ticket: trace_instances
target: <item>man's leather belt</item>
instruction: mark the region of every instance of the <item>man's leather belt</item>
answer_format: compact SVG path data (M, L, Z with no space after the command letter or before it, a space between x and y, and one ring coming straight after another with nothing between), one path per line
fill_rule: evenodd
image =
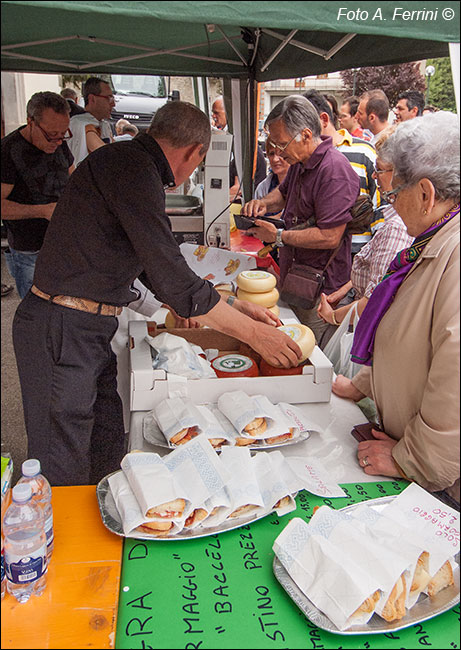
M101 303L86 299L69 296L60 295L52 296L42 291L34 285L31 288L31 292L41 298L56 304L77 310L97 315L110 316L118 316L122 311L122 307Z

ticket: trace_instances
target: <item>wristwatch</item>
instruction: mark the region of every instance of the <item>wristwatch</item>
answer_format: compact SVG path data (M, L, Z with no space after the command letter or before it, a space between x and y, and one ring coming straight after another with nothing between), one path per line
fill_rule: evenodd
M277 229L275 241L275 246L279 248L284 246L284 244L282 240L282 236L283 230L284 229L280 228L278 229Z

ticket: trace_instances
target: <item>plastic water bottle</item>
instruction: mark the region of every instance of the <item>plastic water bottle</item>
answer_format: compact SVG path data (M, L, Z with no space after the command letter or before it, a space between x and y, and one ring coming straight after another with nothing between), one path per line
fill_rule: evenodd
M40 596L46 585L46 570L47 566L46 551L46 537L44 529L44 521L42 508L32 501L32 490L29 484L17 484L12 491L12 502L6 512L3 524L5 551L5 568L7 580L7 590L21 603L26 602L33 593Z
M22 467L22 477L18 482L18 484L28 483L31 487L32 491L32 499L42 507L44 516L44 524L47 543L47 558L49 563L54 546L53 512L51 502L52 493L50 485L47 479L41 473L41 468L40 461L36 459L30 459L23 462Z

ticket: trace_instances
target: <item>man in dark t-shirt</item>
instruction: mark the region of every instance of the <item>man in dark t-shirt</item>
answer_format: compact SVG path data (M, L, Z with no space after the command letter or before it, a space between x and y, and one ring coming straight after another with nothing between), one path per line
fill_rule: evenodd
M46 230L57 201L61 194L73 169L73 157L65 141L69 136L69 109L68 102L58 94L51 92L40 92L33 95L27 105L27 124L7 135L1 142L1 200L2 220L6 227L9 248L5 253L8 269L15 280L19 296L23 298L32 285L36 259L43 242Z

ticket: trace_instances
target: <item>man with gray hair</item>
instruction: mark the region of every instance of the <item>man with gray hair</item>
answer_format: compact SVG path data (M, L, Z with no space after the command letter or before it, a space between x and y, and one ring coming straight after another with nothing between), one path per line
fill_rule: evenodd
M320 274L326 269L323 291L329 295L349 280L351 265L351 235L346 232L346 225L351 219L351 209L359 193L359 180L346 157L334 148L331 137L321 136L321 124L316 110L306 98L298 96L290 96L273 108L266 121L270 143L291 166L283 183L262 199L249 201L244 207L244 215L256 217L255 226L247 231L265 242L273 242L279 247L280 275L281 286L294 263L314 267ZM318 344L328 325L317 315L318 296L316 304L307 309L300 306L291 305L300 321L312 328ZM272 224L256 218L271 212L277 212L283 209L286 229L278 229Z
M237 300L232 306L224 301L209 282L198 277L187 264L172 233L170 222L165 212L165 188L179 186L203 160L210 143L211 131L208 117L194 105L178 101L167 103L157 111L147 133L141 133L134 139L99 148L79 165L56 207L56 213L39 256L32 289L19 306L14 319L13 336L22 392L28 441L28 456L38 458L47 477L53 485L94 484L109 473L118 469L126 448L121 403L116 388L116 360L110 346L122 308L140 297L132 285L137 278L162 302L186 319L193 317L198 322L238 338L250 345L273 365L294 366L301 355L300 347L274 326L279 322L267 309Z
M27 124L19 127L1 140L1 203L2 219L6 228L9 248L5 251L5 259L10 273L15 281L18 293L21 298L25 296L32 285L36 259L43 242L48 225L59 197L64 188L73 169L73 158L66 142L70 139L69 123L69 106L66 100L55 92L36 92L27 103Z

